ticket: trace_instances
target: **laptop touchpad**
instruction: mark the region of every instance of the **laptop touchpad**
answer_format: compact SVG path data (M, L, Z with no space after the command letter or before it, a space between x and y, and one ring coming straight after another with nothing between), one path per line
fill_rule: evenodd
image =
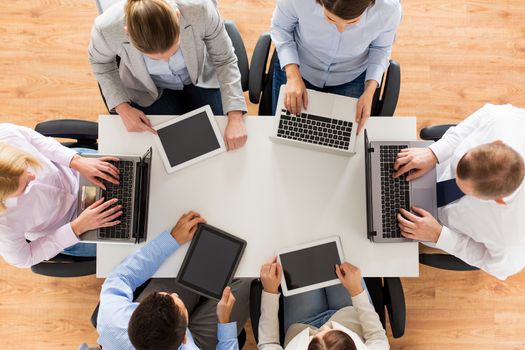
M431 213L433 213L433 208L435 205L433 202L433 191L430 189L414 189L412 192L411 201L411 205L417 207L422 208Z

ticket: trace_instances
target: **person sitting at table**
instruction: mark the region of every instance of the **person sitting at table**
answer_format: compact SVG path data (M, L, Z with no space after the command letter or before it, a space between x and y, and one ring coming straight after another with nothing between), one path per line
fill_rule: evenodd
M145 115L180 115L209 103L215 115L228 114L228 122L224 135L227 148L231 150L243 146L247 139L243 116L247 109L241 85L241 78L232 44L223 23L213 2L209 0L128 0L119 2L109 8L95 20L89 50L89 59L109 109L119 114L128 131L149 131L155 133L149 120Z
M337 275L342 284L291 296L284 298L284 328L286 333L284 349L289 350L316 350L389 349L386 333L364 287L359 268L347 263L334 266ZM261 314L259 322L259 335L258 350L283 349L279 343L279 322L278 318L279 300L280 295L278 289L282 274L282 268L275 256L261 267L260 277L263 287L261 298Z
M28 128L6 123L0 123L0 255L11 265L26 268L53 257L60 253L76 256L96 256L96 244L79 243L79 238L84 232L101 227L115 226L119 223L118 218L122 213L120 205L116 205L116 200L99 200L78 215L77 208L77 199L79 188L79 174L91 181L94 185L104 188L101 179L113 183L118 183L118 169L107 161L119 159L108 157L98 158L86 158L78 155L76 151L63 146L52 138L47 138Z
M239 279L234 281L231 287L226 287L219 302L202 298L198 295L178 285L175 279L153 279L138 297L138 301L134 302L134 293L136 289L150 279L167 258L183 245L192 239L199 223L206 223L199 213L191 211L182 216L172 229L163 232L140 249L133 253L117 266L103 284L102 288L97 322L98 342L104 349L224 349L238 349L237 337L248 318L248 308L250 279Z
M401 209L398 218L402 234L408 238L435 243L435 247L443 250L503 280L525 268L525 193L524 185L525 167L524 163L525 149L525 110L508 105L494 105L488 104L445 133L441 139L427 148L413 148L400 151L394 165L395 177L413 171L406 176L409 181L421 176L437 165L438 213L439 222L431 214L420 208L413 208L413 213Z
M330 93L358 98L356 120L359 134L371 112L373 96L389 64L389 58L396 33L402 17L402 10L399 0L278 0L271 21L271 37L276 46L277 56L274 66L272 104L274 114L281 85L286 84L284 106L294 114L300 113L303 106L307 110L308 100L306 88Z

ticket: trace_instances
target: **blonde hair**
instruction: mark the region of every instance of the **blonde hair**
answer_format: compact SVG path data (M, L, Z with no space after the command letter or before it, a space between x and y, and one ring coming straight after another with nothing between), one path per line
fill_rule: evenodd
M29 154L16 148L4 143L0 143L0 213L6 210L5 203L4 203L7 198L18 190L20 177L29 166L30 166L36 169L40 169L41 165L36 158Z
M178 41L180 30L178 17L172 6L163 0L128 0L125 10L125 20L129 36L132 43L139 51L148 54L152 54L163 53L167 51Z
M512 148L500 142L492 142L494 143L485 144L478 146L468 151L459 161L456 169L457 177L462 180L471 180L474 186L474 192L485 199L496 199L505 197L513 193L521 184L525 176L525 165L522 156Z

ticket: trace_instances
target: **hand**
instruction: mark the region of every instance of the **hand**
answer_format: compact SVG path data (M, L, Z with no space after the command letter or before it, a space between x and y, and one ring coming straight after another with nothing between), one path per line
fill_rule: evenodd
M410 148L402 149L398 154L393 166L396 171L393 176L396 178L406 173L411 170L417 169L406 177L407 182L408 181L421 177L436 165L438 161L431 149L427 147L428 148Z
M171 234L176 241L181 245L185 244L187 242L191 241L196 231L198 223L206 223L206 221L199 215L201 214L191 211L189 213L183 214L175 226L171 231Z
M143 112L129 105L130 104L126 102L120 104L115 108L117 112L121 117L124 124L126 128L129 132L139 132L148 131L154 134L157 134L156 130L154 130L150 121Z
M345 287L352 297L356 296L363 291L361 274L359 268L347 262L335 266L337 276L343 285Z
M262 265L260 272L260 278L265 292L274 294L278 294L278 289L281 281L282 273L282 267L277 261L277 257L273 257Z
M105 186L100 179L107 181L116 185L119 185L119 170L112 164L107 161L119 161L119 159L114 157L86 158L75 154L70 163L70 168L71 168L77 171L86 179L96 186L106 190Z
M411 208L418 216L406 210L401 208L397 216L401 233L405 237L411 239L423 241L437 242L441 233L442 227L434 217L430 213L423 209L415 207Z
M242 147L246 142L247 138L247 134L246 129L244 123L243 116L241 111L232 111L228 113L228 122L225 131L224 139L226 144L227 150L233 150Z
M70 223L74 233L78 236L90 230L102 227L110 227L118 224L122 221L115 220L122 215L122 205L114 205L117 203L117 199L112 199L104 202L104 198L101 198L95 202L83 211L76 219Z
M305 84L300 73L299 68L296 64L288 64L285 68L287 78L287 82L285 86L285 95L284 102L285 108L293 114L300 114L304 103L304 107L306 110L308 103L308 97Z
M358 100L356 110L356 122L358 126L356 134L359 135L360 131L363 129L366 122L370 116L371 112L373 97L376 90L378 83L374 80L369 80L364 84L366 85L365 90Z
M219 323L229 323L232 311L236 300L229 286L224 289L221 299L217 305L217 310L216 310Z

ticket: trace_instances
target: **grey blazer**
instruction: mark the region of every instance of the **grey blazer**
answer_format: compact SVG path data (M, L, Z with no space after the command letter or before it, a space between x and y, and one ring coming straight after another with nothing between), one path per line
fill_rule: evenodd
M180 10L180 45L191 80L194 85L205 88L220 88L224 113L235 110L248 111L241 86L241 79L232 43L225 29L223 21L211 0L166 0L170 5ZM125 24L124 11L126 1L122 1L109 8L95 20L89 47L89 59L94 73L100 85L110 111L121 103L131 101L145 107L154 103L162 95L162 90L156 87L148 72L142 53L134 47L124 29ZM117 54L122 59L118 68L116 60Z

